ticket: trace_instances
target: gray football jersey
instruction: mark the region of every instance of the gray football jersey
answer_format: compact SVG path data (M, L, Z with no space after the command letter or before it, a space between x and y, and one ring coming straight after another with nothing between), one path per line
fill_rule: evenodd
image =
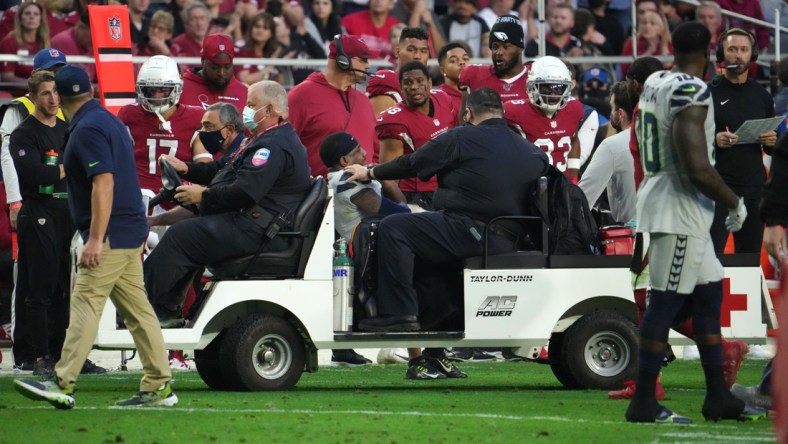
M713 164L714 114L710 89L702 80L684 73L665 71L658 71L650 76L645 83L639 104L639 111L635 123L641 160L646 177L638 193L637 206L638 232L685 234L697 237L707 237L713 219L714 202L703 194L693 185L680 164L678 153L684 146L682 140L672 140L672 126L676 115L687 107L696 106L706 107L708 111L704 126L709 161Z

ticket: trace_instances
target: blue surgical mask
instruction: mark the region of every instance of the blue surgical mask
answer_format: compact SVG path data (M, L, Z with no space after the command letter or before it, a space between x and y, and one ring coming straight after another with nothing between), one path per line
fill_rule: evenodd
M245 106L242 115L244 125L250 132L254 132L258 122L255 121L255 115L257 111L247 106Z

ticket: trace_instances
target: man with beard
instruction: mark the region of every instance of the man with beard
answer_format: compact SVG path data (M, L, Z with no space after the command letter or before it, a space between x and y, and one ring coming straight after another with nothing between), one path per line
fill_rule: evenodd
M723 76L709 82L714 104L715 136L715 167L725 182L737 195L742 196L749 215L741 229L734 234L735 253L758 253L761 249L763 233L763 224L758 211L761 191L766 179L766 175L762 160L763 153L770 154L777 141L776 131L769 131L759 135L756 143L738 143L737 129L747 120L774 117L774 107L772 97L758 82L748 79L749 66L757 59L756 38L750 32L739 28L731 28L722 34L717 50L717 59L724 66ZM726 209L719 206L715 209L711 233L715 252L720 255L724 250L729 231L725 227Z
M467 43L470 48L470 55L474 57L489 57L490 53L487 42L488 42L490 29L484 20L477 15L477 0L456 0L452 9L452 13L441 19L441 23L450 41L462 41Z
M546 56L534 61L528 76L528 99L507 101L504 105L504 116L508 123L515 131L547 153L551 164L576 184L577 172L580 166L580 146L577 136L578 127L583 117L583 105L571 96L572 82L571 75L564 62L554 57Z
M376 131L380 144L380 161L385 162L416 151L427 142L456 125L456 111L449 96L439 91L431 91L432 85L426 65L418 61L412 61L403 66L399 75L402 90L405 96L403 101L383 112L377 119ZM422 180L416 177L399 180L399 187L413 211L432 210L432 195L437 188L437 180L434 176L428 180Z
M574 25L574 10L570 4L564 3L555 4L549 15L548 22L550 30L545 36L545 54L549 56L560 57L571 57L582 56L582 42L570 33ZM539 44L538 39L532 39L525 47L525 55L528 57L535 57L539 55L538 48Z
M402 96L398 74L395 70L379 70L375 72L375 76L370 78L367 85L366 91L372 105L375 116L390 107L402 101ZM401 32L398 45L394 50L394 55L397 60L398 66L402 66L411 61L417 61L426 65L430 55L427 32L420 28L404 28Z
M217 102L229 102L242 112L247 100L247 87L235 78L233 69L234 47L230 37L223 34L208 34L203 41L201 67L192 68L183 74L183 93L180 100L182 104L200 106L204 109Z
M462 70L459 77L459 89L464 90L466 94L483 87L492 89L498 93L503 101L522 99L527 99L526 82L528 69L523 63L524 36L521 22L517 17L510 15L498 17L492 28L489 41L492 52L492 66L482 65L469 65Z
M614 221L624 223L628 222L635 217L636 192L634 182L634 168L629 148L631 116L633 106L625 82L617 82L611 90L610 105L612 110L610 116L610 124L619 132L604 140L596 150L578 185L584 191L589 203L589 207L593 207L603 191L607 187L607 195Z

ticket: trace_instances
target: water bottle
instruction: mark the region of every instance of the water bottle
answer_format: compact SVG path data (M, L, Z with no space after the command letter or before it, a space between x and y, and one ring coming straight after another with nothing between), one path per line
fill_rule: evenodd
M58 164L58 154L55 150L50 150L45 153L44 162L45 165L51 165L53 166ZM49 185L39 185L39 193L42 194L52 195L54 191L54 184Z
M354 268L350 259L347 254L347 241L341 237L338 243L338 250L333 262L333 288L334 292L333 299L333 326L335 331L349 331L352 329L353 317L353 303L352 294L354 278Z

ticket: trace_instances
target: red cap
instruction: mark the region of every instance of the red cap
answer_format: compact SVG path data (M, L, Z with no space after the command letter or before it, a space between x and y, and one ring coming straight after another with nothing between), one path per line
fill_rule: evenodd
M232 63L234 55L234 48L232 39L228 35L222 34L209 34L204 37L201 53L202 57L216 64L223 65ZM221 54L227 54L226 58L216 58Z
M350 58L356 57L366 59L373 58L374 56L373 52L369 49L367 45L361 37L353 35L341 35L341 46L346 55ZM336 49L335 40L331 40L329 47L329 59L336 59L337 50Z

